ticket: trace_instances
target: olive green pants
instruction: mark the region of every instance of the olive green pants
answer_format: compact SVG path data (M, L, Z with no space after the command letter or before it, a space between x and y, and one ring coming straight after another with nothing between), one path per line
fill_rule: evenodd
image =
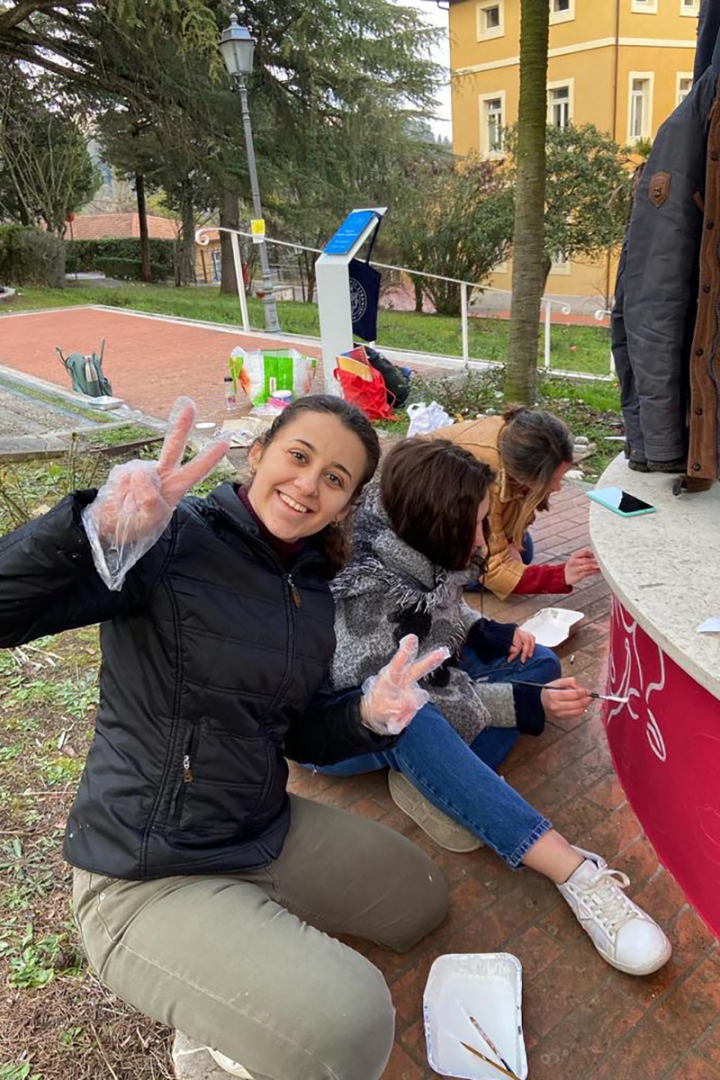
M75 870L74 912L90 962L103 982L120 997L143 1012L240 1062L258 1080L375 1080L382 1075L393 1045L395 1012L381 971L352 949L327 935L349 933L401 952L409 949L442 921L448 905L444 877L422 851L399 834L364 818L292 796L292 824L280 857L264 869L233 874L175 877L146 881L121 880Z

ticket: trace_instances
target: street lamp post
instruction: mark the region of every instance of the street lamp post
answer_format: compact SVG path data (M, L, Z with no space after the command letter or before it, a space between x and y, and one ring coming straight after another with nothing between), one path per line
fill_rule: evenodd
M225 65L240 96L254 212L256 219L262 219L262 212L247 91L247 81L253 66L254 40L246 28L238 25L237 15L232 14L231 25L222 32L220 46ZM276 333L280 331L277 309L266 244L263 238L259 245L259 253L263 279L265 320L266 331Z

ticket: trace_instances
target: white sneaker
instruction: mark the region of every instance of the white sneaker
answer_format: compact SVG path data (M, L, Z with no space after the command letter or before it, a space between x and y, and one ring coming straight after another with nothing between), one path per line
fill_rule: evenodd
M251 1074L241 1065L218 1051L208 1047L207 1050L218 1065L226 1072L230 1075L245 1080L253 1080Z
M624 873L608 868L607 863L598 855L576 847L576 851L586 858L565 883L557 886L602 957L615 968L632 975L645 975L655 972L669 960L672 950L669 940L655 921L625 895L623 890L631 883Z

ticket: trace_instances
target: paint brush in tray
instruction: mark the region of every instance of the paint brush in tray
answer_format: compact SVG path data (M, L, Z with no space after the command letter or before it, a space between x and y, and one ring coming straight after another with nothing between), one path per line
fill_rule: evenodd
M495 1044L476 1018L456 999L456 1003L462 1010L466 1018L475 1029L492 1052L498 1059L501 1064L499 1065L483 1054L479 1050L460 1040L461 1044L465 1049L513 1080L520 1080L501 1054Z
M572 691L578 689L574 687L559 687L548 684L532 681L513 679L512 684L538 687L542 689L551 689L557 691ZM605 695L595 691L589 691L589 696L594 699L625 704L629 701L629 697L618 696L614 695Z
M502 1064L509 1074L517 1079L516 1075L506 1060L502 1056L494 1043L475 1017L470 1014L467 1014L470 1022Z
M495 1069L500 1073L510 1078L510 1080L519 1080L516 1074L493 1061L475 1048L461 1040L459 1040L462 1047L467 1051L487 1064Z

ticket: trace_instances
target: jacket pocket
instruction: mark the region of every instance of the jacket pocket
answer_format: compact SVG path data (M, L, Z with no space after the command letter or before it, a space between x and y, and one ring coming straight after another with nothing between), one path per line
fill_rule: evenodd
M181 818L188 785L194 781L193 765L197 743L199 736L199 727L194 724L183 740L181 759L180 773L175 785L171 810L171 821L177 825Z
M275 752L265 739L259 736L245 737L224 730L211 721L196 724L185 744L176 788L177 792L172 816L173 824L181 830L206 834L236 834L249 829L272 780Z

